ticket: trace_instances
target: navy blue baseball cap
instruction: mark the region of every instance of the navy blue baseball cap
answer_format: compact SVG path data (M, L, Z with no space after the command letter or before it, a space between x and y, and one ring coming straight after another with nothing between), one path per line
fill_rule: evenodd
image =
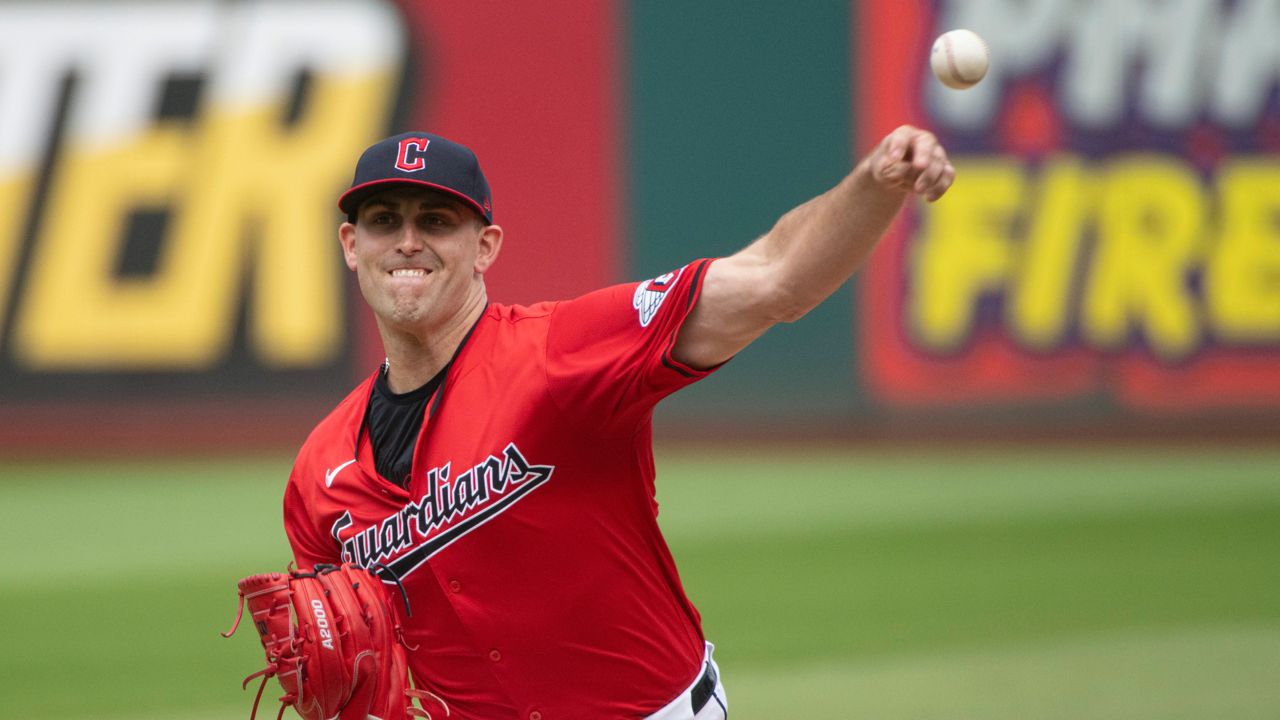
M367 148L358 161L351 186L339 199L337 207L353 221L362 203L376 193L397 186L413 186L429 188L454 196L475 210L489 224L493 223L490 189L474 152L464 146L434 134L422 132L407 132L384 139Z

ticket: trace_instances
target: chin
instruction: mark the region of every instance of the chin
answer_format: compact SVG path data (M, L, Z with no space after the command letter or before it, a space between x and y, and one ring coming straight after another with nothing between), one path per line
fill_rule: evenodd
M420 324L430 316L429 308L422 305L410 303L403 303L392 301L373 309L375 314L384 323L392 327L403 328Z
M388 319L395 325L406 328L422 325L429 317L429 312L424 308L415 308L411 309L398 309L392 312Z

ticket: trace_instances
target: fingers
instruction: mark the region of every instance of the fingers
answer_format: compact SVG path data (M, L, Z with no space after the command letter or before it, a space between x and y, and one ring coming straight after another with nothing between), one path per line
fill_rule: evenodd
M890 163L897 163L905 160L907 151L910 146L910 136L906 131L908 126L903 126L891 133L886 137L884 142L886 149L885 156L885 160Z
M941 198L954 182L955 171L943 147L932 133L904 124L885 137L877 151L878 156L872 166L873 172L877 180L885 186L918 194L931 202Z
M876 175L888 184L896 185L903 175L905 170L900 166L905 160L908 147L908 142L901 132L896 131L884 137L877 151L878 157L873 166Z
M913 184L912 191L924 197L931 202L941 197L949 187L954 179L954 167L949 163L945 152L940 145L935 144L927 151L931 154L922 162L912 163L917 167L921 168L920 173Z
M872 166L877 179L883 185L897 189L909 191L915 178L911 160L914 151L913 140L916 129L909 126L901 126L886 136L875 152L878 156Z
M939 199L947 192L954 182L956 174L955 168L948 162L944 167L937 182L932 185L922 193L928 202L933 202Z
M926 131L919 131L910 138L912 152L912 168L918 172L922 172L928 168L933 157L940 148L935 137Z

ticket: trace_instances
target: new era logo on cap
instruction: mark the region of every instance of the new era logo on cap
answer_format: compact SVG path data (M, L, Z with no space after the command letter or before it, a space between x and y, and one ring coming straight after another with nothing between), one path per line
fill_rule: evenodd
M453 195L475 210L490 225L493 221L489 187L474 153L467 147L431 133L411 132L384 139L369 147L358 160L351 187L339 198L338 207L352 219L363 203L377 192L401 185L424 187Z

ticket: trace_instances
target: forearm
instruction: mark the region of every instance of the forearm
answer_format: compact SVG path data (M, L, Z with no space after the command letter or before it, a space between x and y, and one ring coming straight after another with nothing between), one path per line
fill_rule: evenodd
M835 187L786 213L767 234L760 238L753 249L768 266L774 287L777 319L793 322L835 292L864 262L901 208L908 194L906 190L886 186L874 179L869 159L863 161Z
M835 292L865 260L911 194L933 201L944 195L954 178L954 168L932 134L904 125L890 134L834 188L784 214L769 232L738 253L713 263L706 274L701 296L678 336L672 356L693 367L706 368L727 360L778 322L794 322Z

